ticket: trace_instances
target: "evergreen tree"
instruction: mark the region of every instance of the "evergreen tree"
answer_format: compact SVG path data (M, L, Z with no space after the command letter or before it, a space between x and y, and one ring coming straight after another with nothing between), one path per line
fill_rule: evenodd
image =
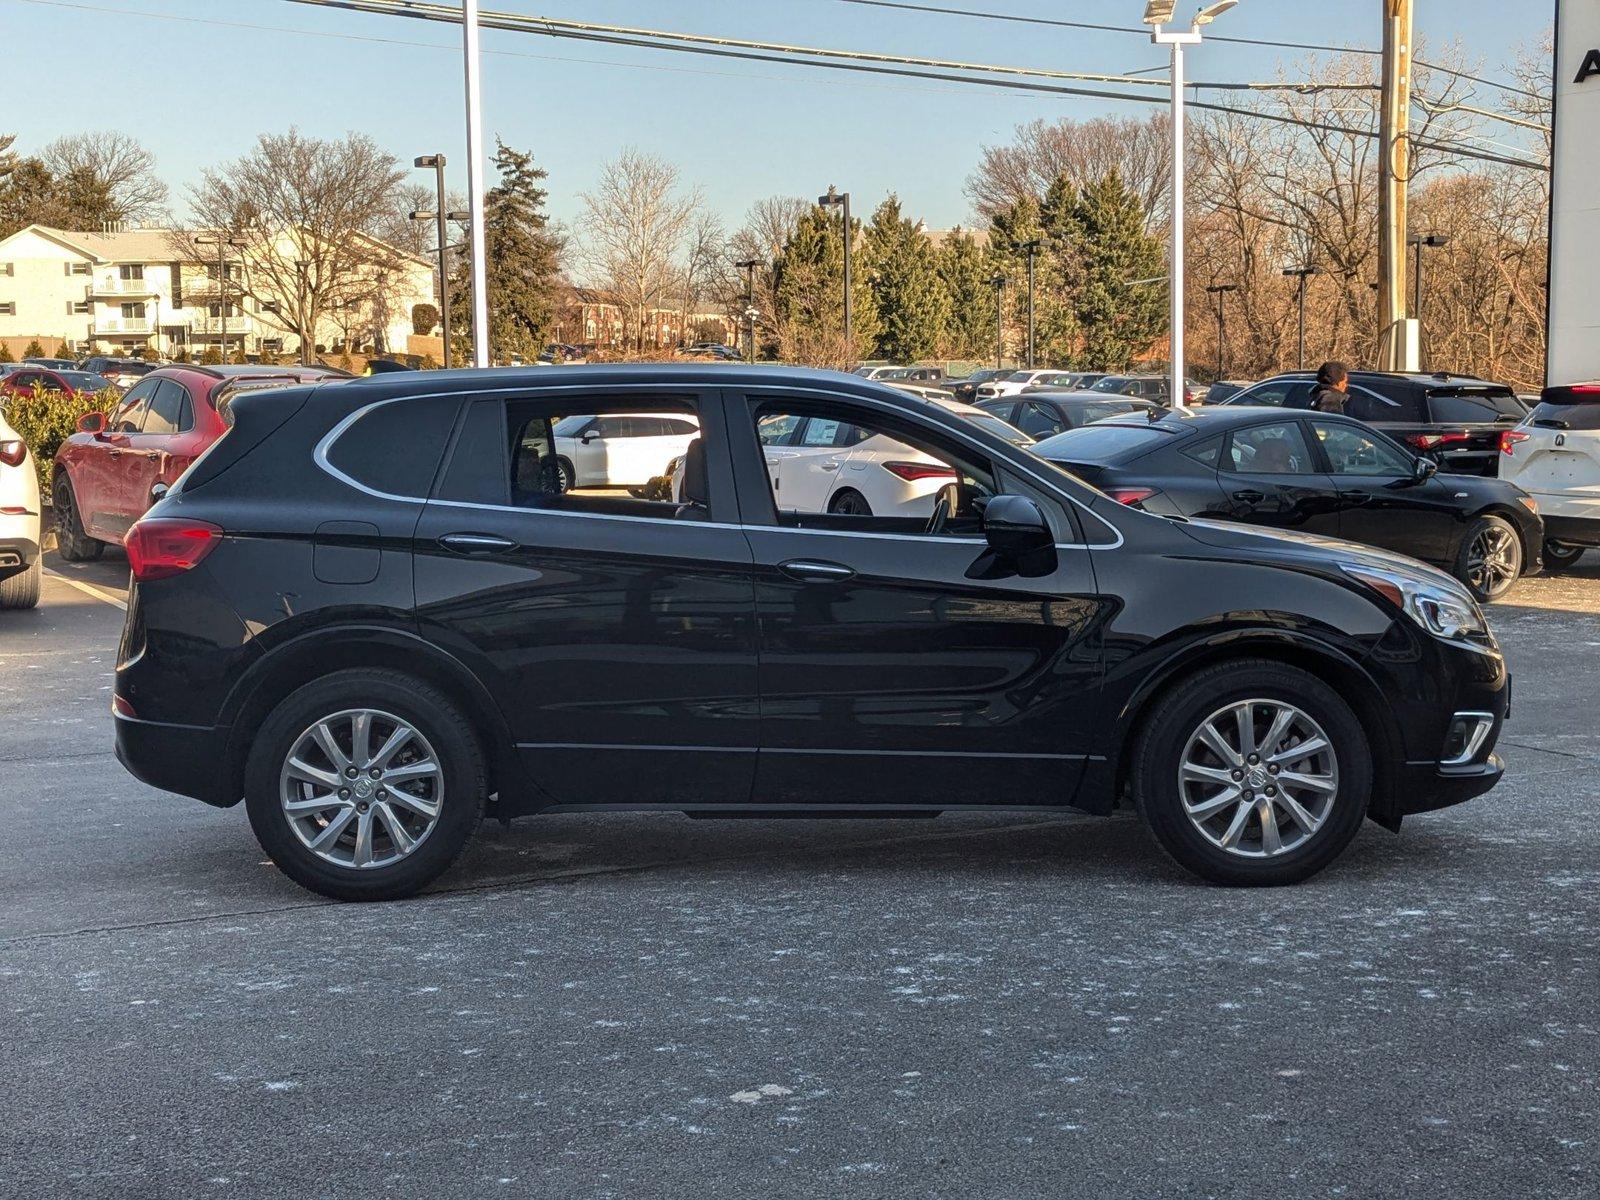
M557 272L561 241L548 229L547 190L539 185L548 173L534 166L532 154L515 151L498 139L494 163L501 181L485 195L485 228L490 351L495 359L504 360L516 354L531 362L542 352L555 321ZM463 362L470 358L472 297L470 254L462 255L451 289L452 331Z
M65 341L60 341L55 351L54 357L65 359L71 359L76 358L72 351Z
M843 220L815 205L798 219L775 265L777 314L781 353L787 359L813 365L847 367L869 352L876 340L877 322L872 290L863 270L852 270L852 345L846 345L843 333Z
M1125 370L1137 355L1149 349L1165 327L1166 290L1148 281L1164 273L1162 245L1145 231L1145 211L1139 198L1114 171L1085 187L1074 208L1073 232L1078 276L1074 307L1082 339L1084 367L1115 371Z
M44 357L44 349L40 342L36 338L31 340L26 346L23 353L23 359Z
M950 316L950 299L938 274L936 254L920 224L902 217L899 199L893 193L878 207L862 238L863 257L879 323L876 345L877 357L907 363L934 356L945 342Z
M985 360L993 354L995 331L993 287L987 281L992 277L983 252L972 235L958 228L945 242L937 258L937 267L941 282L949 302L946 353L952 358Z
M0 339L0 363L14 363L16 360L8 344L4 341Z
M1043 243L1037 266L1036 356L1039 361L1066 367L1079 366L1079 332L1075 303L1080 265L1078 261L1077 188L1063 173L1049 187L1039 206L1039 222Z

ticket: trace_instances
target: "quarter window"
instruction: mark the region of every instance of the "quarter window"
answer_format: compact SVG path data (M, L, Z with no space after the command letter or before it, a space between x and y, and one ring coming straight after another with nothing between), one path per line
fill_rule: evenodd
M141 431L146 434L170 435L185 431L192 423L188 393L182 385L173 380L160 380L150 402Z
M1246 474L1310 474L1315 470L1311 453L1297 422L1278 422L1234 432L1226 459L1228 471Z

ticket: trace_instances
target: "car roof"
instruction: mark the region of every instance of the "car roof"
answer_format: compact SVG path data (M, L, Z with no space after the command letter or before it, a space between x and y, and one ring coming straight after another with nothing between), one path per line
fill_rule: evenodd
M1261 405L1218 405L1180 409L1153 409L1151 418L1130 414L1101 420L1097 425L1154 426L1174 432L1214 433L1252 424L1263 419L1293 420L1313 418L1355 425L1363 424L1347 415Z
M1347 372L1351 380L1370 380L1409 383L1426 386L1449 385L1482 385L1505 386L1477 376L1448 372L1394 372L1374 370L1358 369ZM1316 381L1316 371L1297 371L1280 372L1256 383L1267 383L1279 380L1289 380Z

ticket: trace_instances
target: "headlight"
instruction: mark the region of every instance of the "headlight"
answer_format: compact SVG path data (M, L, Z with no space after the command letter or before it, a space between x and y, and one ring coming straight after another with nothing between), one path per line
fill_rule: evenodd
M1435 637L1452 642L1462 642L1472 635L1487 637L1490 631L1480 607L1465 590L1421 576L1376 567L1341 565L1346 574L1379 592L1415 623Z

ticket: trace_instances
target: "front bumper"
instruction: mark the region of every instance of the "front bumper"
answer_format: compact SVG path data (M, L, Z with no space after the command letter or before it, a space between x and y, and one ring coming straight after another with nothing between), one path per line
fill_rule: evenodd
M230 807L240 802L241 795L228 795L221 766L224 761L229 731L227 727L192 726L142 720L115 713L115 756L132 775L152 787L197 799L218 807Z

